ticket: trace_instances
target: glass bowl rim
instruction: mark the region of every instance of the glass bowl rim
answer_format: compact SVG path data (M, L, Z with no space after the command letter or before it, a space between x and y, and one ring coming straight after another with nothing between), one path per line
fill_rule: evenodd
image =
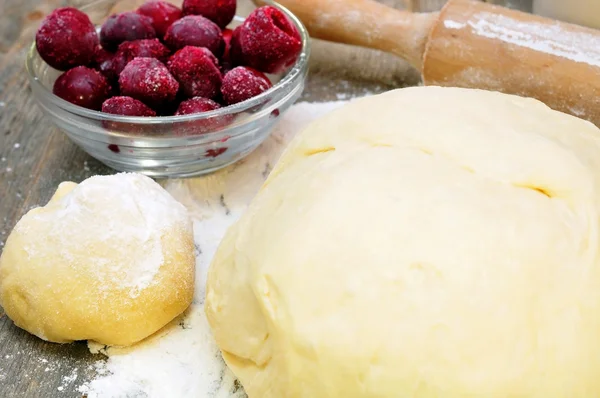
M300 20L290 11L285 7L275 2L269 2L269 5L280 9L294 24L301 36L302 48L297 60L283 77L268 90L248 100L211 111L194 114L173 116L161 116L151 117L115 115L89 109L73 104L53 94L51 90L39 81L38 75L33 73L33 59L37 51L35 38L30 46L26 59L25 65L28 75L30 85L40 89L43 95L56 102L58 106L66 111L83 117L97 120L132 123L139 125L150 125L196 121L220 116L235 115L241 113L261 104L268 97L279 92L299 78L303 78L303 71L307 66L310 53L310 40L308 32ZM83 11L106 0L99 0L78 8ZM223 131L216 131L203 134L204 136ZM236 15L235 20L245 20ZM161 138L172 139L173 137L166 136Z

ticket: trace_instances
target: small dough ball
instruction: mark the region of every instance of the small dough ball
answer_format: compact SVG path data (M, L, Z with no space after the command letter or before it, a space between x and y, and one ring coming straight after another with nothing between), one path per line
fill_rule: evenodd
M205 310L224 358L252 398L323 397L520 398L600 398L600 130L590 123L552 110L535 100L491 92L453 88L422 87L399 90L353 102L311 124L288 148L244 216L229 230L210 267Z
M126 346L142 340L158 330L184 311L193 300L195 263L192 223L186 209L150 178L139 174L122 173L116 175L91 177L78 185L71 182L61 183L47 206L32 209L19 221L7 240L0 262L0 304L16 325L47 341L63 343L79 340L92 340L105 345Z

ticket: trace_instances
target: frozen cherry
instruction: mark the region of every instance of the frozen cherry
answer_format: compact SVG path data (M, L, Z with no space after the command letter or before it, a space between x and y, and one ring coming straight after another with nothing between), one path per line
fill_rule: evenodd
M114 54L105 50L102 46L98 44L96 47L94 57L93 63L95 67L97 67L104 62L105 62L110 59L114 56Z
M102 111L106 113L125 116L132 116L151 117L156 116L156 112L141 102L133 98L125 96L115 96L105 101L102 105ZM118 121L104 120L103 125L106 129L118 132L124 132L136 134L145 133L152 134L152 126L142 124Z
M104 73L101 69L101 65L111 60L114 55L114 54L107 51L100 45L98 44L96 48L92 64L92 66L98 70L100 70L104 75ZM105 75L107 78L109 77Z
M252 68L240 66L242 67L237 67L226 73L222 81L221 92L225 103L229 105L241 102L258 95L271 87L271 83L266 75Z
M98 70L108 79L110 83L117 83L118 78L120 71L124 68L125 64L125 60L121 58L117 60L115 54L107 51L100 45L97 45L96 51L93 64L94 68Z
M182 17L182 10L173 4L163 1L148 1L138 8L137 13L150 17L153 22L153 26L159 38L163 38L169 26L175 21Z
M282 71L293 64L297 58L302 48L301 36L296 28L283 12L272 6L264 6L253 11L242 24L235 29L231 41L230 57L235 64L249 66L266 73L277 73Z
M119 84L122 95L129 96L139 100L151 106L157 106L175 99L179 86L179 84L171 74L165 65L155 58L139 57L128 63L119 76Z
M83 107L95 110L100 110L103 102L111 95L111 88L106 78L99 72L93 69L82 66L79 66L62 73L55 82L53 88L53 93L64 100Z
M67 7L55 10L44 19L36 34L36 46L39 54L44 61L53 68L64 71L76 66L92 64L98 43L98 36L94 27L87 15L75 8Z
M117 82L119 77L120 72L125 68L126 62L125 58L121 55L106 52L101 55L97 55L96 62L96 67L109 81L113 82Z
M142 116L151 117L156 116L156 112L140 101L131 97L123 96L116 96L105 100L101 107L102 112L119 115L130 116Z
M221 28L225 28L234 18L236 9L236 0L184 0L182 6L183 11L185 15L201 15L204 17L209 19L214 22Z
M174 22L168 29L164 38L165 42L173 51L178 50L186 46L206 47L217 57L221 56L224 50L224 42L220 28L213 22L201 16L191 15L182 18Z
M123 12L125 13L111 15L101 27L100 36L100 41L103 47L109 51L115 51L120 43L126 41L130 41L142 39L151 39L156 37L156 32L152 24L152 19L144 15L139 14L135 12Z
M187 46L178 51L172 56L167 65L169 70L178 82L184 94L189 97L197 97L214 98L219 94L222 80L222 76L218 66L218 61L208 49L200 47Z
M232 115L220 115L207 118L203 118L187 122L184 129L179 130L179 134L190 135L194 135L217 131L221 129L229 123L233 119ZM220 108L220 105L214 101L206 98L198 97L194 97L181 103L178 108L175 114L175 116L202 113L212 111Z
M182 115L198 113L206 112L218 109L220 108L220 105L214 101L207 98L199 97L195 97L188 100L182 102L177 109L174 115Z
M146 57L158 59L159 61L164 62L168 60L170 53L169 49L157 39L143 39L141 40L129 41L121 43L119 46L116 54L121 56L125 59L127 63L138 57Z

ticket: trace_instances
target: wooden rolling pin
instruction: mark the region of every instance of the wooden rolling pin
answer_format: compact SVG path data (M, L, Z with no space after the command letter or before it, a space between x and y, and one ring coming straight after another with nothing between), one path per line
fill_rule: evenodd
M425 85L452 86L500 91L539 99L554 109L586 119L600 126L600 31L557 21L473 0L450 0L441 12L420 14L397 10L371 0L276 0L302 20L312 37L382 50L401 56L421 71ZM269 1L254 0L261 5Z

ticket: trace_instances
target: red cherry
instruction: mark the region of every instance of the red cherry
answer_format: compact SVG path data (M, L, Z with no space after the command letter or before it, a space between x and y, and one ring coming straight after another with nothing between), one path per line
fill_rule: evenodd
M120 44L116 54L123 57L127 63L138 57L145 57L157 59L162 62L166 62L168 59L171 51L157 39L141 39L143 40L128 41Z
M101 27L100 36L100 41L103 47L109 51L115 51L121 42L143 39L151 39L156 37L156 32L152 24L152 19L144 15L139 14L135 12L126 12L119 14L111 15Z
M180 85L171 74L165 65L156 59L144 57L139 57L128 63L121 73L119 79L119 84L122 95L129 96L139 100L150 106L156 107L174 100Z
M100 44L97 49L94 61L94 67L104 75L108 79L111 84L117 83L120 71L124 68L126 62L123 57L117 57L116 54L106 51Z
M151 117L156 116L156 112L140 101L131 97L123 96L116 96L106 100L102 105L102 112L119 115L130 116L140 116Z
M195 120L188 122L184 129L180 130L180 134L187 135L194 135L207 133L220 130L228 124L233 119L233 115L222 115L220 116L214 116L210 118ZM209 99L200 97L194 97L181 103L176 111L175 115L185 115L201 113L212 111L220 108L219 104Z
M230 57L235 64L249 66L266 73L280 73L295 62L302 49L302 40L298 31L281 10L271 6L264 6L253 11L243 23L235 29L231 41Z
M182 5L183 13L186 15L201 15L204 17L209 19L214 22L221 28L225 28L234 18L236 10L236 0L184 0Z
M175 113L175 115L182 115L198 113L207 112L221 108L219 104L207 98L195 97L188 100L182 102Z
M137 13L144 15L152 19L153 26L159 38L163 38L167 30L172 23L183 16L182 10L178 7L170 3L163 1L148 1L138 8Z
M241 102L258 95L267 90L272 86L267 76L260 72L251 68L250 67L237 67L226 73L223 79L221 90L222 96L226 104L230 105Z
M92 64L98 43L98 36L94 26L86 14L74 8L66 7L55 10L44 19L36 34L36 46L39 54L44 61L53 68L64 71L76 66Z
M222 77L221 73L218 67L218 61L208 49L199 47L187 46L178 51L172 56L167 65L170 71L180 84L180 87L185 95L189 97L197 97L214 98L219 94L221 85Z
M111 88L106 78L98 71L83 66L79 66L62 73L55 82L53 88L53 93L64 100L83 107L94 110L100 110L103 102L111 95Z
M221 56L224 50L224 43L221 30L218 26L211 21L201 16L191 15L182 18L174 22L168 29L164 38L165 42L170 49L175 51L187 46L206 47L217 57Z

